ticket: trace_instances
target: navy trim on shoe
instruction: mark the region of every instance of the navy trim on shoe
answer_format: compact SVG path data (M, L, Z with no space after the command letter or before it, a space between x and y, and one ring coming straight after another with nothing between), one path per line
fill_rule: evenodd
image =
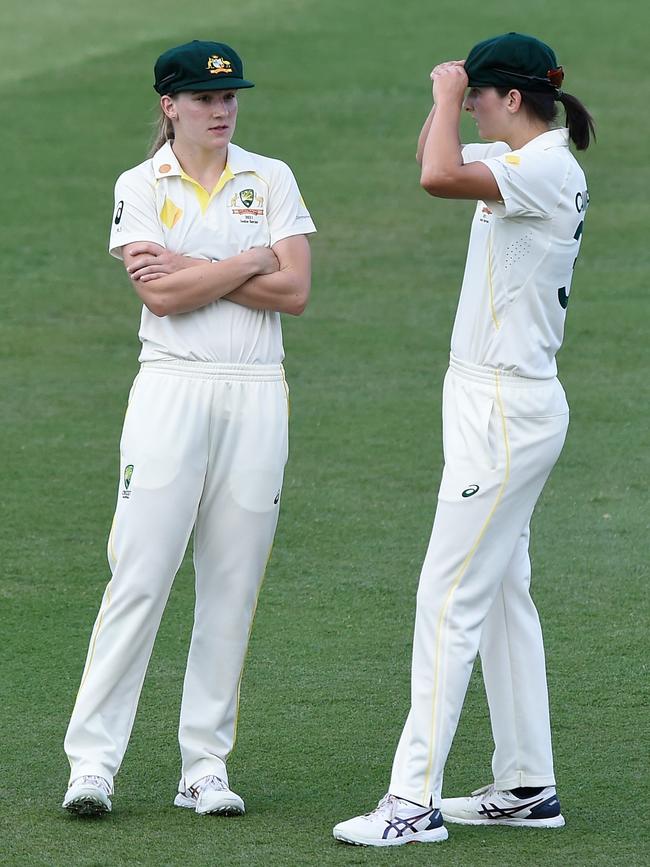
M560 815L560 803L557 795L553 795L552 797L532 808L530 812L530 819L543 819L552 818Z

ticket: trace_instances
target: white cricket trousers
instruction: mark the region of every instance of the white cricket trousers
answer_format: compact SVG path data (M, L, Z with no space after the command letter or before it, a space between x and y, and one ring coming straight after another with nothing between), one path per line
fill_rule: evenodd
M543 640L537 611L530 595L529 524L535 504L563 446L569 419L565 393L557 379L532 380L462 362L452 356L443 391L443 444L445 461L434 524L418 588L411 677L411 707L394 759L389 792L422 804L440 804L444 767L460 715L475 657L479 648L495 746L492 768L497 789L554 785L554 777Z
M173 581L194 529L194 562L196 577L196 606L182 699L179 734L182 763L181 791L209 773L227 780L226 761L235 739L240 679L258 595L276 528L284 467L288 452L288 402L283 370L280 365L226 365L179 361L144 362L132 388L121 440L121 468L116 511L108 543L108 555L112 573L93 630L81 684L65 740L72 780L81 775L97 774L112 782L123 759L155 638Z

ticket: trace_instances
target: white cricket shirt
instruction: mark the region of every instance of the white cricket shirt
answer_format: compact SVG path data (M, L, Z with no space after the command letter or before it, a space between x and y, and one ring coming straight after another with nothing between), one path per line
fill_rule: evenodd
M499 185L502 202L478 202L472 224L466 265L451 343L452 354L463 361L508 371L530 378L552 378L557 372L555 355L561 345L573 270L581 242L583 222L589 199L584 173L570 151L568 129L554 129L537 137L518 150L512 152L504 142L466 145L462 152L464 163L481 161L490 169Z
M210 194L183 171L170 144L166 143L152 158L122 174L115 185L115 206L109 246L112 255L122 259L122 247L132 242L147 241L161 245L173 252L208 260L222 260L257 246L270 246L287 237L316 232L291 170L283 162L248 152L233 144L229 145L226 167L215 189ZM139 335L142 345L139 361L173 358L216 363L247 364L279 364L284 356L279 312L250 309L221 298L195 311L158 318L143 305Z

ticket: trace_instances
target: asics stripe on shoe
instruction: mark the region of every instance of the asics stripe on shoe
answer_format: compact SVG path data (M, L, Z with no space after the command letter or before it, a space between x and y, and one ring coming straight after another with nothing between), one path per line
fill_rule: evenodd
M447 839L447 833L440 810L428 807L387 794L370 813L352 818L336 825L333 830L333 837L342 842L356 845L381 847L396 846L412 842L435 842Z
M493 784L474 791L470 797L458 798L442 798L441 811L445 820L453 823L471 825L500 825L545 828L556 828L563 827L565 822L560 809L560 803L554 786L545 787L535 796L524 798L517 797L510 791L497 790Z
M215 775L208 775L199 780L183 792L179 792L174 801L175 806L193 809L199 814L240 815L245 814L245 806L241 797L232 791L224 781Z

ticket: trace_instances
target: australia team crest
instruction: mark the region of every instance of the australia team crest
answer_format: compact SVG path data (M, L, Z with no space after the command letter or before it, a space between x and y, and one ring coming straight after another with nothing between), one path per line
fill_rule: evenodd
M265 213L264 198L261 194L257 194L253 188L246 188L241 190L232 197L229 203L233 216L238 216L241 223L249 223L258 224Z

